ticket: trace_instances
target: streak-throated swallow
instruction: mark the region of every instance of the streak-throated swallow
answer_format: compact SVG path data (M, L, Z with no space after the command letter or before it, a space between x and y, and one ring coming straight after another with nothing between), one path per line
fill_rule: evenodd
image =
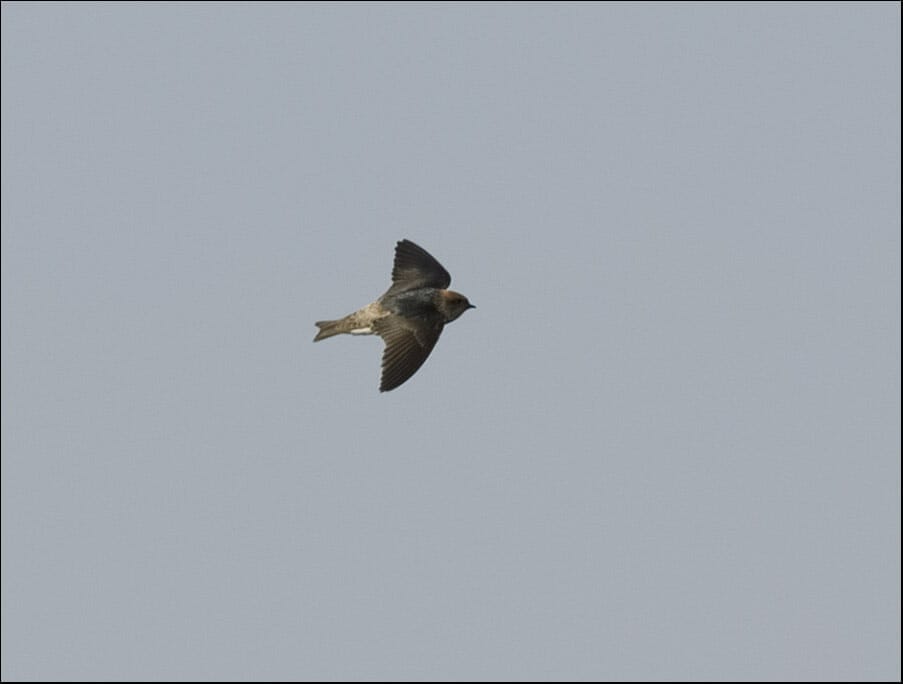
M375 301L341 319L314 323L320 329L313 341L317 341L342 333L361 335L378 334L385 343L382 364L381 392L390 391L407 381L423 364L436 344L445 324L455 320L469 308L475 308L464 295L447 289L452 277L439 262L418 245L406 239L399 241L396 246L391 288Z

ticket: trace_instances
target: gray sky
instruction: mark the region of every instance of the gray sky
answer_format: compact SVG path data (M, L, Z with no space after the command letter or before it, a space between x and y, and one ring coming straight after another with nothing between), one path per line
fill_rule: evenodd
M76 5L2 3L2 675L4 679L704 679L900 679L900 10L899 4ZM339 317L372 300L388 287L394 243L411 238L439 258L477 308L447 327L427 365L397 391L379 394L379 339L343 337L312 345L315 320Z

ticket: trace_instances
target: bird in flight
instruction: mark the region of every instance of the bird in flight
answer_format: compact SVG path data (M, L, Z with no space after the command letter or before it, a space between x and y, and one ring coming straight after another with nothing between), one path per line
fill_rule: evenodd
M407 381L424 363L435 345L445 325L455 320L468 309L475 308L464 295L447 289L452 278L440 263L425 250L407 239L397 242L391 287L375 301L341 319L315 322L319 330L314 341L345 333L356 335L378 334L385 344L382 362L381 392L390 391Z

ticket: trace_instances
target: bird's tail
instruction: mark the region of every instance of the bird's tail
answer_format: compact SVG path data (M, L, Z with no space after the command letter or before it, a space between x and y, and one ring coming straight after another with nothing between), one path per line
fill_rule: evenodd
M315 342L336 335L346 332L345 319L337 319L339 320L323 321L316 322L315 325L320 329L314 339Z

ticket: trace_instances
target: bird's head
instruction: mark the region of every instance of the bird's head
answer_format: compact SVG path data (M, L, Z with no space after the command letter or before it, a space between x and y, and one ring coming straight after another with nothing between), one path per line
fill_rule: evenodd
M452 321L458 318L468 309L477 307L468 301L467 297L459 293L448 290L443 290L441 294L440 303L440 308L444 315L447 323Z

